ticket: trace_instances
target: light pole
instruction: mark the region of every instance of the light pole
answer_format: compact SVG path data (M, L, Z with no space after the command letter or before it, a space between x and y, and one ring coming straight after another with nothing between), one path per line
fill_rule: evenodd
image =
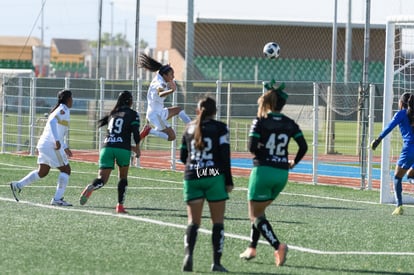
M100 77L101 56L101 44L102 40L101 38L102 20L102 0L99 1L98 18L98 36L97 51L97 55L96 74L96 79L99 79Z
M41 77L45 75L43 75L44 57L44 9L45 1L47 0L42 0L41 15L41 38L40 55L39 70L39 74Z
M110 49L110 56L109 61L110 59L109 70L109 77L112 79L114 79L113 68L114 70L114 36L113 32L114 18L114 10L113 12L114 2L112 1L110 2L111 8L111 30Z

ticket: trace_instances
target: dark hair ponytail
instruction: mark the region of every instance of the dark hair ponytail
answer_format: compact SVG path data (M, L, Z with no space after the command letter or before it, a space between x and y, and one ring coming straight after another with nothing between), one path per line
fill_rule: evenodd
M122 107L126 106L130 107L132 103L133 98L131 92L127 91L122 91L118 96L117 102L113 109L110 112L110 113L99 120L98 121L98 127L101 127L108 124L109 118L109 117L115 113Z
M204 97L206 98L201 99L198 104L199 114L197 117L196 122L196 126L194 134L195 146L196 149L200 151L204 149L204 144L202 132L202 122L208 117L215 115L217 110L216 104L215 100L209 97Z
M139 63L140 67L144 68L152 72L154 72L158 71L160 75L162 75L166 74L170 71L174 69L169 65L168 64L164 65L157 61L151 57L145 54L140 54L139 59Z
M409 118L410 124L413 124L414 120L414 96L413 94L409 94L409 97L406 104L407 106L407 115Z
M69 98L73 97L72 96L72 92L69 90L64 89L64 90L59 91L57 94L57 98L58 100L55 106L51 109L50 113L52 113L60 104L64 104L67 105Z

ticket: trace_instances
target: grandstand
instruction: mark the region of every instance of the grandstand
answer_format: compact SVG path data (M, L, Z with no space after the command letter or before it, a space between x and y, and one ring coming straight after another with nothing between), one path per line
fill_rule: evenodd
M275 76L282 81L318 81L325 82L330 81L331 68L332 24L296 22L231 20L217 19L199 19L194 25L194 79L199 80L265 80ZM182 79L184 74L185 38L185 22L166 20L159 21L157 27L157 46L155 50L156 57L174 65L176 79ZM369 82L382 83L384 72L384 58L385 28L381 25L371 25ZM350 70L349 82L358 82L362 80L364 40L364 26L354 24L352 32L352 59L349 65ZM345 49L345 25L338 25L338 39L336 77L338 82L344 81ZM281 56L277 61L264 59L262 55L262 46L269 41L277 41L281 46Z
M331 77L331 69L332 25L319 23L274 21L256 21L213 19L197 19L194 25L194 51L192 80L260 81L275 77L282 81L292 81L301 82L306 81L329 82ZM38 67L39 57L37 52L41 46L45 55L44 65L48 68L41 76L87 78L94 77L96 54L90 47L88 40L53 38L49 49L45 48L37 38L11 37L0 37L0 68L31 69L38 75L40 71ZM175 75L177 80L184 80L186 30L184 21L172 21L167 18L157 22L157 42L153 56L166 63L171 63L176 71ZM370 35L369 82L382 84L384 72L384 59L385 29L383 25L371 25ZM118 71L117 75L107 73L106 77L117 79L129 79L133 70L132 52L118 50L114 52L103 49L102 71ZM358 82L362 80L364 37L364 25L352 24L352 49L347 82ZM338 25L338 41L336 71L336 82L343 82L345 78L345 25ZM281 56L276 62L264 59L262 55L262 46L270 40L276 41L282 46ZM119 61L119 65L107 60L109 55ZM148 80L152 77L147 75Z
M81 39L52 39L51 43L50 64L50 69L54 76L59 77L71 76L77 78L82 77L87 77L88 68L85 65L85 57L90 55L90 50L89 45L87 40Z
M10 71L15 72L19 70L34 70L33 59L33 47L40 46L42 42L36 38L30 38L7 36L2 36L0 39L0 68L3 72Z
M8 71L14 73L20 70L29 71L33 71L36 76L49 76L49 63L50 67L51 76L60 77L85 77L88 70L85 65L85 58L91 54L87 40L71 39L53 39L51 43L51 49L44 47L39 39L34 37L16 37L2 36L0 39L0 69L3 73ZM43 54L43 63L40 61ZM39 68L43 65L43 69Z
M246 80L261 80L270 79L276 76L279 81L304 81L329 82L331 75L331 61L326 59L296 59L280 58L277 60L270 60L262 58L250 57L231 57L209 56L197 56L194 60L194 65L204 80L215 80L220 79L224 81L237 80L241 81ZM369 77L373 83L382 83L384 72L384 62L377 61L371 63ZM352 71L351 72L350 82L356 82L361 81L362 61L353 60L351 64ZM338 61L336 67L337 74L336 78L338 82L344 82L344 61Z

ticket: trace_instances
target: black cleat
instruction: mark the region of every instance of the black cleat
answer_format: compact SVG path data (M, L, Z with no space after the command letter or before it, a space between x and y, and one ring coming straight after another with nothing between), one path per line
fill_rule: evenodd
M211 271L216 272L228 272L228 270L221 265L219 264L212 264L211 269Z
M191 272L193 271L193 260L191 255L185 255L182 268L182 271Z
M21 192L21 189L17 186L17 182L11 182L10 185L11 190L14 197L17 202L19 201L17 194Z

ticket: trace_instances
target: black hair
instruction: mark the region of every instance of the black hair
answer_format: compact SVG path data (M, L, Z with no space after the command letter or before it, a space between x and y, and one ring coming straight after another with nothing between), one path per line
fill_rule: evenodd
M117 102L113 108L108 115L105 116L98 121L98 127L101 127L107 124L108 124L109 118L109 117L115 113L120 109L126 106L129 107L131 106L133 98L132 95L132 93L128 91L124 91L120 93L119 93L118 97Z
M409 119L410 124L413 124L414 120L414 96L412 93L408 92L404 92L400 97L399 101L401 105L401 109L406 109L407 111L407 115Z
M72 92L70 90L64 89L65 90L60 90L57 94L57 98L58 100L55 106L51 109L50 113L51 113L61 104L65 104L66 106L68 101L72 96Z
M154 72L158 71L160 75L164 75L173 70L173 68L169 65L168 64L164 65L157 61L151 57L145 54L140 54L139 59L139 66L148 70L152 72Z
M195 145L196 149L200 150L200 151L204 149L204 143L202 133L202 122L207 118L205 117L210 117L216 114L217 111L216 102L213 98L207 96L199 101L198 104L199 114L197 117L196 122L196 126L194 134Z

